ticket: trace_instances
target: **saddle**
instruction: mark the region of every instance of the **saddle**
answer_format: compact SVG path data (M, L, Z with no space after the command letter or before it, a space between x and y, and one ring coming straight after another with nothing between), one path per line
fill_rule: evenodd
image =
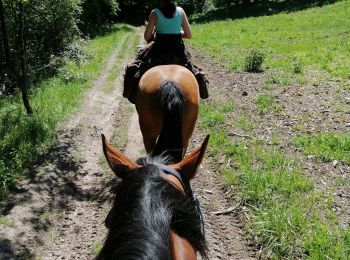
M194 75L197 80L199 87L199 92L202 99L208 98L208 91L207 86L209 82L200 68L192 64L191 56L185 48L183 54L185 55L176 55L173 53L168 52L158 53L155 54L155 44L156 43L152 42L139 51L134 61L126 66L124 77L124 85L123 96L128 99L131 103L135 104L136 92L137 88L140 80L143 74L149 69L156 66L163 65L167 65L174 64L183 66L190 70Z

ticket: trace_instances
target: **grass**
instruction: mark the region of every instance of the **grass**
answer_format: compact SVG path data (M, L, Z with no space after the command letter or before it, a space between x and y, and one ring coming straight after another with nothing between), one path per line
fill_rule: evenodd
M310 179L305 176L297 160L284 155L282 150L278 147L278 143L274 142L268 145L260 140L254 138L248 141L244 141L237 139L232 139L225 130L225 122L211 126L211 139L208 147L213 163L219 161L223 156L234 164L228 168L225 163L220 164L218 171L222 174L226 185L233 186L236 192L233 199L240 202L247 210L246 226L255 241L262 249L262 258L285 259L305 258L310 259L347 259L350 252L350 229L340 227L339 222L332 209L334 200L330 194L318 191ZM201 125L206 127L208 121L212 121L212 115L222 108L220 105L207 104L201 111Z
M200 116L203 118L202 123L205 127L211 127L217 125L223 124L225 120L225 113L227 113L237 108L237 106L234 102L230 101L223 104L222 105L219 109L215 109L206 103L204 102L201 103L201 108L199 112Z
M51 215L52 214L48 211L43 212L40 216L40 220L44 222L49 221L50 221Z
M281 107L275 102L275 97L271 95L264 93L262 93L257 95L256 102L257 110L258 114L263 115L264 115L272 111L278 112L281 111Z
M96 257L99 253L101 250L103 246L103 244L99 241L97 242L95 242L92 246L90 253L92 256Z
M304 151L304 153L308 155L312 155L317 157L324 161L329 161L336 160L344 162L350 165L350 133L335 132L337 133L319 133L312 136L307 135L303 135L295 138L294 141L295 145Z
M55 229L53 230L52 230L50 239L51 239L52 242L58 242L61 237L61 232L60 234L59 230Z
M194 38L190 41L193 46L201 49L209 55L214 55L219 62L223 62L229 70L243 69L245 59L250 51L257 48L261 50L266 54L263 67L292 74L304 74L322 71L328 77L338 77L349 80L350 54L349 30L350 24L350 1L346 0L322 7L312 8L298 12L286 13L271 16L257 17L227 21L219 21L202 24L197 24L192 26Z
M129 40L132 36L130 33L128 36L121 47L119 52L118 53L117 58L118 60L122 60L128 55L135 52L138 44L139 42L139 36L137 35L133 35L133 41L132 42L131 46L128 47L129 43ZM121 64L117 63L115 63L112 68L108 76L106 81L106 85L102 88L106 93L110 93L115 89L114 85L123 68L122 68Z
M39 155L53 143L56 137L58 123L71 115L80 104L85 93L99 74L106 60L121 40L131 29L124 25L116 25L114 32L97 38L92 40L85 46L85 50L90 58L82 64L78 66L73 62L68 61L61 73L34 86L32 86L30 96L31 103L34 110L34 115L29 117L25 114L21 100L19 96L0 99L0 153L2 156L0 159L0 202L7 196L9 187L14 186L17 181L24 176L24 171L27 165L36 160Z
M240 114L237 119L236 123L239 128L245 131L250 132L255 128L254 124L248 120L246 116L244 114Z
M10 221L10 220L5 217L2 217L1 215L0 220L0 225L7 226L9 226L11 222Z

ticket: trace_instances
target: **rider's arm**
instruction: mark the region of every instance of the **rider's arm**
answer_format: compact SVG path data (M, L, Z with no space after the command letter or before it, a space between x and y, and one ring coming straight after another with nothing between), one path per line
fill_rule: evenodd
M188 23L188 19L184 10L182 8L182 27L183 31L181 33L182 38L186 38L190 39L192 36L192 34L189 22Z
M154 11L152 11L150 15L149 20L146 26L146 28L144 34L144 39L148 42L152 41L154 37L154 29L157 21L157 17Z

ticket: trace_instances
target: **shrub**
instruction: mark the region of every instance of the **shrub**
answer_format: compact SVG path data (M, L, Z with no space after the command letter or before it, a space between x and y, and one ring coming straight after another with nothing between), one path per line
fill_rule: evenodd
M265 58L265 54L260 50L256 49L252 49L248 54L245 60L245 64L244 67L246 71L251 72L261 72L262 70L262 64Z

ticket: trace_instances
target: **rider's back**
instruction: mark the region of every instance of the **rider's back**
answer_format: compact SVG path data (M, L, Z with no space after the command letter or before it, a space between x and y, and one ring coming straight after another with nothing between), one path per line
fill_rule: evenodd
M182 11L180 7L176 7L176 10L174 16L170 18L165 17L161 10L157 8L153 10L157 16L156 31L159 34L181 34L182 22Z

